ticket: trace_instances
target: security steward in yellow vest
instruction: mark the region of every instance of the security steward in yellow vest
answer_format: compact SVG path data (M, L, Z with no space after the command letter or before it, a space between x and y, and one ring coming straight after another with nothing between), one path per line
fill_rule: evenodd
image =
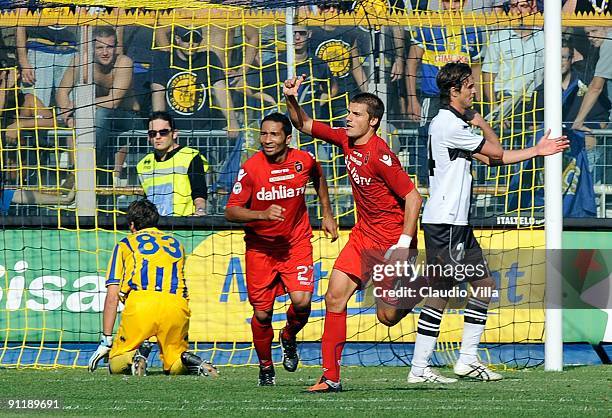
M177 144L178 133L175 129L174 120L168 112L153 112L149 118L148 136L154 151L146 155L137 165L137 172L146 197L155 204L161 216L205 216L206 210L207 188L205 175L208 168L208 162L197 150Z

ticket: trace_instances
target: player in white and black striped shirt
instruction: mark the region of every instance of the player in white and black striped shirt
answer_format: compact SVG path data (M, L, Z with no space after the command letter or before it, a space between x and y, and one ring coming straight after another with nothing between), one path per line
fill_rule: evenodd
M565 136L549 140L549 130L535 147L518 150L503 150L498 137L482 116L471 109L476 90L470 66L462 63L448 63L440 70L436 79L443 107L432 121L429 131L429 198L424 209L422 221L425 237L428 264L474 266L472 274L464 276L474 290L479 288L478 297L472 296L477 292L471 292L464 310L464 328L460 356L454 368L455 374L462 377L470 377L482 380L500 380L503 376L492 371L478 361L477 348L486 324L488 305L495 283L490 275L481 249L468 222L468 217L472 187L471 162L474 157L488 165L499 165L516 163L538 156L551 155L562 151L569 146ZM438 383L451 383L457 381L440 375L429 367L429 360L433 353L439 333L441 320L448 298L432 297L426 299L419 318L412 366L408 379L409 383L433 382ZM452 278L434 278L431 284L440 290L450 289L460 281L457 275ZM479 128L483 135L472 132L472 127Z

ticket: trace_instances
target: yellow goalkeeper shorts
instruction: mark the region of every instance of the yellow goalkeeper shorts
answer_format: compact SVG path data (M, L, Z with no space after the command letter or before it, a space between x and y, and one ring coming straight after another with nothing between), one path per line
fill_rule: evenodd
M173 363L179 359L182 353L188 349L188 334L190 311L187 299L177 295L153 291L132 291L127 298L118 331L109 356L111 359L122 354L137 349L144 340L156 336L160 350L164 371L169 371Z

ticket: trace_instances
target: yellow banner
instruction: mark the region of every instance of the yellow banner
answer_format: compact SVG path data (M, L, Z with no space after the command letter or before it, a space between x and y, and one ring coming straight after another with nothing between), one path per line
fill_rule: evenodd
M539 230L484 230L475 232L487 258L490 269L498 284L498 296L494 296L483 342L541 342L544 334L544 312L542 303L545 277L544 242L544 232ZM250 325L252 309L247 300L243 233L238 231L222 231L209 236L196 247L186 261L186 274L191 297L190 305L192 312L190 335L191 341L248 342L252 340ZM356 342L379 341L414 342L418 311L410 314L394 327L390 328L378 323L371 297L365 297L364 292L358 292L349 300L347 341ZM338 242L331 243L316 231L313 239L315 280L311 319L299 338L304 341L316 341L321 339L325 311L324 296L335 259L348 239L349 231L342 231ZM460 341L463 325L463 317L458 310L448 310L443 319L440 341ZM288 296L280 296L275 305L273 323L275 330L284 327ZM419 247L423 247L424 241L422 233L419 237Z

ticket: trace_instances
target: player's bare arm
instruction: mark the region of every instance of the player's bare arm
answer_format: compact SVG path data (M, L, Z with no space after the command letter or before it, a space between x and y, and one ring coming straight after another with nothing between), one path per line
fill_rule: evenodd
M117 314L117 309L119 302L119 285L109 285L107 288L107 293L105 299L103 314L103 335L112 335L115 322Z
M569 147L569 141L566 136L562 136L555 138L550 138L550 128L535 146L518 150L504 150L502 154L502 158L498 160L494 160L484 152L485 148L484 146L480 153L474 154L474 157L480 161L488 165L503 165L521 162L535 157L552 155L561 152Z
M481 114L471 109L467 109L465 113L465 117L469 124L478 128L481 130L485 139L485 143L481 149L479 154L487 157L490 162L485 164L492 165L501 165L501 163L504 152L498 136Z
M589 84L587 92L584 97L577 115L571 129L592 132L589 128L584 126L585 121L600 95L606 85L606 79L595 75Z
M321 176L313 176L313 185L319 198L322 214L322 229L327 238L331 238L331 242L338 240L338 226L333 214L329 198L328 188L325 176L321 172Z
M405 201L405 205L404 226L402 234L408 235L413 238L416 234L417 228L417 219L418 219L422 204L422 198L420 194L416 188L411 191L404 197Z
M114 284L107 286L107 293L105 299L103 314L103 330L101 340L99 345L88 361L88 370L91 372L95 371L100 361L101 360L109 355L112 346L113 340L112 334L117 314L117 309L119 302L119 285Z
M225 212L225 217L228 221L240 223L244 223L258 221L284 221L285 219L284 213L286 209L276 204L272 204L265 211L258 211L239 206L226 207Z
M313 120L306 114L297 101L297 97L300 86L306 79L306 75L303 75L289 79L284 82L283 90L286 100L287 107L292 124L301 132L310 136L312 135L312 124Z
M413 237L415 237L417 233L417 222L422 204L422 198L417 189L415 188L404 197L405 201L405 207L403 231L397 243L391 247L391 251L388 255L389 260L392 262L396 260L406 260L406 251L410 247Z

